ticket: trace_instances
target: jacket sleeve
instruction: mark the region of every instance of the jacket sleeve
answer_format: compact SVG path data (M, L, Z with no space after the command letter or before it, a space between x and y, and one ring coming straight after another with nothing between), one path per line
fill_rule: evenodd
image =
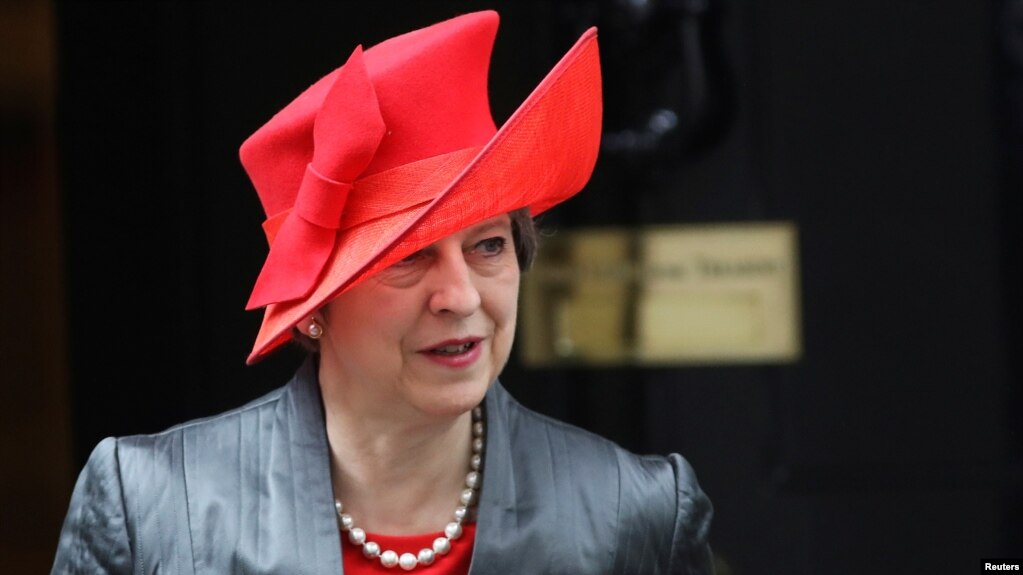
M699 486L694 472L690 465L679 454L671 454L668 459L675 473L676 485L676 506L669 572L673 574L694 575L714 575L713 558L708 541L710 525L713 513L712 503Z
M57 552L51 574L131 574L132 564L132 555L126 523L118 459L117 439L107 438L97 445L77 481L59 539Z

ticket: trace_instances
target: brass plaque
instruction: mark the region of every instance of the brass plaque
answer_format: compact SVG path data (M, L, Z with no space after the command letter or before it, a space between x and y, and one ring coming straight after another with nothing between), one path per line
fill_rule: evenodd
M527 366L543 366L563 364L604 365L670 365L792 362L800 356L797 232L793 222L758 222L591 229L562 231L544 241L534 268L524 276L519 349Z

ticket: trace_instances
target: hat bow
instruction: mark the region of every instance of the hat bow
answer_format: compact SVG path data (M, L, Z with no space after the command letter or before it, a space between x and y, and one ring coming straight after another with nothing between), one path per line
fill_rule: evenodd
M359 45L339 72L316 116L313 128L314 146L312 160L307 166L294 203L271 241L270 251L252 292L247 308L252 309L274 303L304 298L313 290L335 246L346 201L355 181L369 166L386 132L375 90L366 71L362 49Z

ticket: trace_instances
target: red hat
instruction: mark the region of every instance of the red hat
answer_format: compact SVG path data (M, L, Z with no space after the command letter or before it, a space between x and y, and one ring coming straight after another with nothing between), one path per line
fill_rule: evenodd
M254 363L291 338L291 328L341 293L383 268L469 225L527 206L534 216L576 194L588 181L597 157L601 130L601 82L595 29L588 30L556 65L498 131L491 117L487 93L487 73L499 15L491 11L465 15L384 41L364 52L358 46L345 64L311 86L244 142L239 153L268 217L263 224L271 249L246 308L266 307L264 320L248 363Z

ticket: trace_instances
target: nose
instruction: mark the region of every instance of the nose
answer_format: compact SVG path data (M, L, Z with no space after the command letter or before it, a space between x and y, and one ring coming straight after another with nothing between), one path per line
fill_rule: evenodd
M481 295L475 283L475 278L461 250L456 252L439 255L430 273L431 277L431 292L429 302L430 311L435 314L451 314L461 317L468 317L477 311L481 304Z

